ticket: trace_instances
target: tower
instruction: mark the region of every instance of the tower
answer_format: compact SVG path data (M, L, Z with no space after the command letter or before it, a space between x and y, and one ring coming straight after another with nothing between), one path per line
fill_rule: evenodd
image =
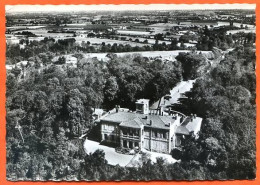
M140 99L136 101L136 112L138 113L145 114L149 114L149 100L147 99Z

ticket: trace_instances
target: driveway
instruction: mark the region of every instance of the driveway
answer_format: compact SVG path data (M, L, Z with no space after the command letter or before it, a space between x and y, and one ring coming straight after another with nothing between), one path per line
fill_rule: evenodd
M105 157L108 162L108 164L115 165L126 166L131 160L134 156L135 155L118 154L120 153L115 152L115 148L107 147L109 146L100 145L100 143L86 139L84 143L84 148L87 154L92 153L93 153L97 150L100 149L104 151L105 153Z
M170 98L171 99L167 100L162 97L160 105L163 106L165 106L173 104L178 103L178 99L182 96L183 93L190 91L193 86L193 82L194 84L195 80L189 80L187 81L182 81L177 84L170 92ZM159 100L152 105L151 105L150 109L157 109L160 100Z
M140 162L138 162L141 158L141 154L134 155L120 154L115 151L115 148L110 147L102 145L101 146L98 142L86 139L84 143L84 148L87 154L92 153L99 149L103 150L105 153L105 158L108 162L108 164L112 165L116 165L118 164L120 166L125 167L126 165L130 167L133 166L137 166L134 164L138 164ZM152 152L144 150L143 152L147 153L152 162L156 162L156 158L159 157L160 157L164 158L167 163L175 163L176 161L175 159L170 156L172 155L159 153L155 152ZM130 162L131 160L131 164Z

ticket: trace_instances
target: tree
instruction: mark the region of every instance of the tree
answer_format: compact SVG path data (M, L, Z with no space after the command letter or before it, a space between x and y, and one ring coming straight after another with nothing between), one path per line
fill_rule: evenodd
M62 64L65 64L66 63L66 59L63 55L62 57L59 57L57 62L55 63L60 65Z
M182 64L183 72L183 78L186 79L194 79L200 75L201 75L202 71L199 73L198 69L201 67L203 67L203 68L207 66L207 61L206 63L205 58L200 55L199 55L192 53L182 53L182 52L175 58Z
M110 101L111 103L114 99L115 100L117 94L119 89L117 82L115 77L111 77L106 81L104 89L104 93L105 101L104 99L105 104L110 105L111 105Z

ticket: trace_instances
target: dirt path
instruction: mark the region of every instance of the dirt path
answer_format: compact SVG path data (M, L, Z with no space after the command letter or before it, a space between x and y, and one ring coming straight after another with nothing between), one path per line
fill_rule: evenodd
M108 164L112 165L116 165L118 164L121 166L125 166L131 161L134 156L132 155L118 154L120 153L115 152L115 148L110 147L102 145L100 145L100 143L86 139L84 143L84 148L86 153L93 153L97 150L100 149L104 151L105 153L105 157L108 162Z
M183 93L190 91L193 86L193 85L197 79L194 80L182 81L177 84L170 92L170 99L168 100L165 99L164 96L161 98L161 103L160 100L157 101L150 106L150 109L156 109L159 107L159 103L160 101L160 106L164 106L165 107L169 105L178 103L178 99L181 98ZM204 77L210 70L211 68L216 67L219 63L219 62L225 58L225 53L227 53L228 52L224 52L218 48L213 48L220 51L221 52L221 56L215 59L210 61L205 56L205 59L209 62L211 67L210 68L202 77L198 77L200 78ZM232 48L229 50L231 51L234 49Z

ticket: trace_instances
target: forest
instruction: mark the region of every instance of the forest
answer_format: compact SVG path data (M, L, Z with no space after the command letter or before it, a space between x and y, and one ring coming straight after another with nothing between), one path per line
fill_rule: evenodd
M256 154L255 137L256 119L255 90L256 86L255 67L256 58L253 46L255 35L247 34L233 36L239 44L231 51L216 65L211 67L207 74L197 73L202 66L209 67L202 55L194 53L185 54L181 53L176 57L177 61L171 62L163 62L159 59L151 60L140 55L128 55L121 57L111 54L107 63L95 59L83 59L79 61L76 68L52 64L41 67L39 65L27 66L19 70L15 68L7 74L6 108L7 112L6 120L7 162L7 179L16 180L142 180L225 179L254 179L256 168L255 158ZM143 153L141 165L136 168L115 166L108 165L105 159L104 152L100 150L90 154L86 154L83 148L83 140L78 138L83 134L90 133L95 124L92 115L92 107L103 108L109 110L116 105L133 109L135 100L139 98L147 98L153 102L166 95L180 80L197 79L191 91L186 94L187 98L181 99L182 107L172 106L176 109L188 114L192 112L203 118L202 129L198 141L192 137L185 141L182 150L172 151L173 157L182 161L178 163L168 164L162 158L158 158L156 163L152 163L148 156ZM28 53L23 56L39 63L51 63L49 58L43 55L48 50L52 56L57 52L74 51L73 40L66 42L60 41L55 51L50 49L53 45L52 41L44 40L50 44L29 43ZM23 51L7 46L7 56L12 64L16 62Z

